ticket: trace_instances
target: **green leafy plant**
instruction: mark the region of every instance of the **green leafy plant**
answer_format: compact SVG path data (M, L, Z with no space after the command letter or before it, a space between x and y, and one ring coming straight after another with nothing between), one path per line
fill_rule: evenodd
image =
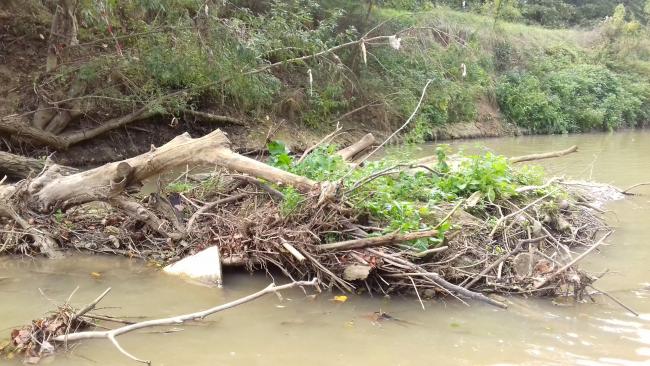
M180 193L184 193L189 191L195 188L195 186L187 182L182 182L178 181L180 182L173 182L168 184L166 188L170 192Z
M300 193L292 187L287 187L281 190L284 196L280 206L280 212L283 217L288 217L298 208L300 204L304 199Z

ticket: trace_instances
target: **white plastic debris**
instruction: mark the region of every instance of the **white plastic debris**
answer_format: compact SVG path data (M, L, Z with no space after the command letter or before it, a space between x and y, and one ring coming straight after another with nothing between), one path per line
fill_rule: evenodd
M217 246L212 246L193 255L184 258L172 264L165 267L163 271L169 274L183 276L201 283L221 287L222 283L222 274L219 250Z
M364 63L365 64L367 64L367 55L365 43L362 41L360 45L361 50Z
M463 63L461 64L462 76L463 78L467 76L467 69L465 63Z
M389 37L389 45L394 49L399 50L401 46L401 39L394 35L393 35Z
M312 70L310 69L308 69L309 82L310 90L310 97L313 97L313 79Z

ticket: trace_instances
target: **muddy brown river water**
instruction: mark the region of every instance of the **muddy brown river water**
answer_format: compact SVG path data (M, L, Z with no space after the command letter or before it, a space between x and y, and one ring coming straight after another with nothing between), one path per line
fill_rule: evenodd
M132 353L159 366L186 365L476 365L650 365L650 186L636 190L645 195L609 203L607 216L616 231L601 251L588 257L582 265L596 273L608 268L610 272L598 285L641 314L635 317L605 298L597 296L596 303L558 304L551 299L511 298L510 309L504 311L474 302L469 307L453 301L428 301L424 312L416 299L389 299L352 296L344 303L335 303L329 300L333 295L326 293L314 300L307 299L298 291L284 293L284 301L273 295L216 315L201 323L179 326L180 332L158 333L160 329L121 336L121 344ZM54 307L52 301L63 301L79 286L71 302L78 305L86 304L109 286L114 290L103 302L103 312L121 316L134 315L161 317L199 310L254 292L270 283L270 278L227 272L223 289L200 287L166 275L135 260L94 256L75 256L60 261L0 259L0 335L4 338L12 327L26 323ZM575 178L590 178L624 187L650 180L650 130L609 134L524 137L455 142L452 147L474 151L486 148L510 156L560 149L577 143L580 153L539 163L551 174L560 174ZM96 366L136 365L118 352L105 340L92 340L77 346L70 353L44 359L42 365ZM407 321L374 323L369 315L380 310ZM433 154L433 144L400 151L415 156ZM19 365L19 360L0 363Z

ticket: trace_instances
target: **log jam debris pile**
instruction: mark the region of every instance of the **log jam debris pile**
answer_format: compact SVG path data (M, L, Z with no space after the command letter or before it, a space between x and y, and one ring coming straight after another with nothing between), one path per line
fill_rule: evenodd
M438 148L436 157L407 163L385 159L357 165L350 161L375 141L369 136L338 153L332 146L320 146L299 159L292 157L280 143L269 144L268 164L231 152L226 137L219 130L195 140L185 134L146 154L82 172L50 163L39 176L2 187L4 223L1 252L32 254L37 250L49 256L58 256L63 248L144 258L164 265L212 246L218 246L223 266L241 266L252 270L278 269L294 279L319 278L327 287L374 294L417 293L425 298L440 295L476 299L502 306L484 293L576 294L579 298L586 286L594 279L571 264L576 252L591 248L608 229L583 187L556 178L545 181L538 170L527 166L515 167L511 161L527 160L533 157L506 158L488 153L478 156L446 156L445 148ZM193 175L189 171L166 184L152 177L189 164L207 164L215 169L209 174ZM141 193L142 183L147 179L153 182L150 195ZM559 154L541 154L542 159ZM574 152L572 147L559 155Z
M474 300L505 308L505 301L491 294L570 295L580 299L597 278L577 268L576 263L599 246L611 231L599 215L603 212L589 192L596 191L599 197L615 198L621 194L612 187L545 177L539 169L514 163L569 154L577 149L507 159L490 153L475 156L447 155L447 148L439 146L434 157L411 162L391 160L365 161L363 152L375 142L370 135L350 147L337 151L334 146L317 146L299 158L292 156L280 142L270 143L266 163L231 152L226 136L218 130L196 140L185 134L160 147L133 158L82 171L47 162L39 175L1 186L3 224L1 253L60 257L65 250L84 251L141 258L164 266L209 248L219 248L220 266L238 266L253 271L280 270L294 281L316 279L323 287L373 295L414 294L419 298L452 297L461 301ZM39 357L43 347L21 340L28 334L60 338L62 329L85 326L67 307L13 334L10 347L30 357ZM165 180L159 176L180 167L186 169L182 175ZM195 174L187 167L197 165L210 168L209 173Z

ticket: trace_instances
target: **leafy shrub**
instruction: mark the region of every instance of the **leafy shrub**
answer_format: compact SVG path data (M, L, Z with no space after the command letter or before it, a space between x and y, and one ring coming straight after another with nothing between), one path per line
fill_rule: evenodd
M536 133L563 133L568 132L568 122L559 110L559 105L561 101L548 95L542 88L542 86L538 78L532 75L524 75L517 73L507 76L497 85L497 96L501 110L509 119L518 125Z
M497 88L497 94L502 111L509 119L533 132L546 133L586 132L593 130L610 130L625 126L635 126L641 119L647 118L642 106L645 102L634 93L636 87L619 75L602 66L583 64L578 64L548 72L544 75L536 76L532 73L513 73L503 78Z

